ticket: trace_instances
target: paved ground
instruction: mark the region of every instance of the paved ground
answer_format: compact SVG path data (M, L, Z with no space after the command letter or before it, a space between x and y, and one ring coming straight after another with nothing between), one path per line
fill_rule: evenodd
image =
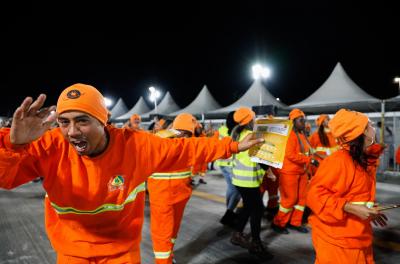
M229 243L230 231L222 227L218 222L225 210L224 199L225 183L221 175L206 176L207 184L202 184L197 187L187 207L176 246L175 253L178 263L191 264L259 264L264 263L252 257L244 250ZM39 183L30 183L12 191L0 190L0 264L13 263L46 264L55 262L55 254L48 241L44 229L43 204L44 191ZM264 219L262 237L269 246L270 251L275 255L274 259L266 263L314 263L314 254L309 234L292 233L288 235L277 235L270 230L268 222ZM386 211L391 223L386 229L378 228L374 230L374 248L376 263L400 263L400 209ZM400 185L384 183L377 183L377 198L380 203L400 203ZM149 229L149 213L148 206L146 206L146 219L143 230L142 255L143 264L153 263L153 259Z

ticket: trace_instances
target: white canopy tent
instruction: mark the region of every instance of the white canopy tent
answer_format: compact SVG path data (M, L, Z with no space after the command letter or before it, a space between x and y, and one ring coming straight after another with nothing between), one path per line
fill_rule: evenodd
M178 111L168 114L171 116L175 116L181 113L189 113L193 115L200 115L216 109L221 108L221 107L211 94L208 89L206 85L204 85L202 89L195 99L187 106L184 108Z
M380 107L381 100L370 95L363 90L350 79L339 62L335 67L328 79L323 83L321 87L301 102L291 105L290 108L299 108L305 111L319 113L333 113L342 108L347 108L362 111L380 111L381 105Z
M111 115L110 118L112 120L120 116L128 111L127 107L122 98L119 98L117 102L114 106L110 112Z
M286 106L275 98L265 87L262 83L261 79L256 79L252 84L245 94L239 99L231 105L206 113L211 115L218 114L226 114L230 112L235 110L240 107L248 107L250 108L254 106L263 105L271 105L276 106L280 108L286 108Z
M145 102L142 96L141 96L135 105L127 112L124 113L126 114L123 114L117 117L116 120L126 120L130 118L133 114L141 114L146 113L150 111L150 109L146 103Z
M164 97L161 101L157 106L157 114L162 115L167 115L173 112L175 112L179 110L180 108L175 102L170 93L168 92L167 92ZM150 115L155 114L156 114L155 109L152 110L141 115L142 118L150 118Z

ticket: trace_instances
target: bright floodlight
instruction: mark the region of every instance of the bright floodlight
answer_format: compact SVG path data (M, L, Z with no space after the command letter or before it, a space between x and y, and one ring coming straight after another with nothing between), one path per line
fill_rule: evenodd
M259 64L256 64L252 66L252 74L254 79L257 79L261 78L266 79L270 77L271 73L270 69Z
M400 86L400 77L395 77L394 80L395 83L399 83Z
M277 101L280 101L280 98L276 98Z
M151 100L149 101L156 102L157 98L159 98L161 94L160 93L159 91L152 86L153 87L149 87L150 95L149 99Z
M106 107L110 107L111 106L113 102L110 98L104 97L104 99Z

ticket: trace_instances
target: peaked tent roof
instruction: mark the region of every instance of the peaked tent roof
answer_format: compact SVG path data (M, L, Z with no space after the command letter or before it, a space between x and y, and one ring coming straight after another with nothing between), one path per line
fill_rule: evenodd
M289 106L292 108L300 108L305 111L318 112L334 112L344 107L356 110L363 111L380 110L376 107L380 102L380 100L368 94L353 82L343 69L342 65L338 62L328 79L312 94L301 102Z
M117 117L116 120L126 120L130 118L132 114L139 114L139 115L147 112L151 110L145 102L142 96L141 96L135 105L129 111L124 114Z
M157 114L164 115L166 115L179 110L180 108L175 102L170 93L168 92L167 92L162 100L157 106ZM141 115L142 118L149 118L151 114L155 114L155 109L152 110Z
M245 94L238 100L232 104L228 106L212 111L207 113L211 115L221 113L225 114L231 111L233 111L240 107L249 107L256 106L260 104L260 94L261 96L261 101L262 105L273 105L281 108L285 108L286 106L275 98L269 91L265 88L260 79L255 80Z
M388 111L396 111L400 110L400 95L394 97L392 97L385 100L385 110Z
M117 102L110 112L111 116L110 115L110 119L114 119L123 114L127 112L128 111L127 107L122 98L119 98Z
M184 108L178 111L168 114L174 116L182 113L189 113L193 115L198 115L203 114L222 107L219 104L214 98L209 91L206 85L204 85L202 89L195 99L187 106Z

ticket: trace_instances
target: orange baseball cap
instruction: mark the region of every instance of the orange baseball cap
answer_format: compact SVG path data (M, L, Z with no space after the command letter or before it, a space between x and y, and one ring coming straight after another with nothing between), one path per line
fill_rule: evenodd
M325 120L326 119L328 118L328 115L324 114L322 114L316 119L315 123L316 121L316 124L318 127L322 125L322 124Z
M238 108L235 112L233 117L235 122L242 126L249 124L254 118L255 116L255 112L251 110L252 109L245 107L241 107L243 108Z
M296 119L297 118L302 116L305 117L305 116L304 112L299 109L296 108L292 110L289 114L289 119L292 120Z
M67 111L81 111L86 113L94 117L99 120L102 124L106 125L109 115L105 102L103 95L94 87L86 84L77 83L65 89L58 98L56 112L60 114Z
M196 119L193 115L186 113L181 113L174 119L172 127L173 129L182 130L188 131L194 134L194 131L197 124L197 120Z
M340 109L330 121L329 126L334 137L337 138L340 144L345 144L353 140L362 134L365 130L369 122L369 118L365 114L358 112L344 109Z

